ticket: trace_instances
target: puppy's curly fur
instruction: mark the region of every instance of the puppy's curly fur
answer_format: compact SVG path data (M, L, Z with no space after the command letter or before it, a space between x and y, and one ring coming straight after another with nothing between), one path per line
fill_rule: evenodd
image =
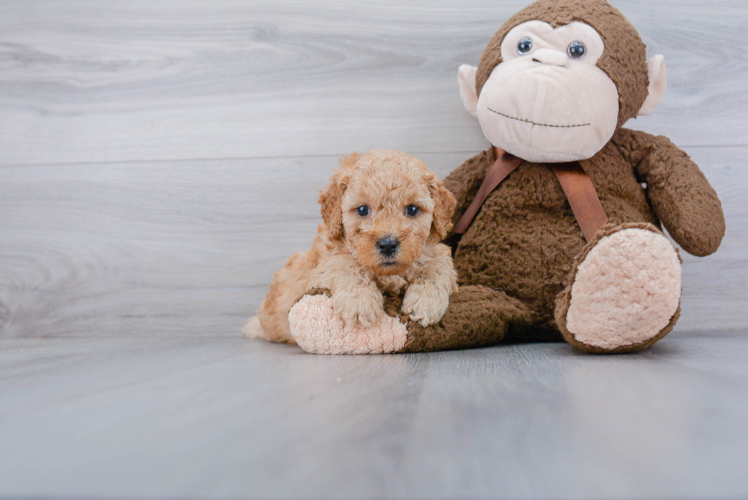
M384 316L382 292L405 293L402 309L413 320L425 326L438 322L446 311L450 295L457 291L457 279L449 247L440 243L451 227L451 218L455 208L455 198L423 162L402 152L391 150L374 150L362 155L355 153L340 160L340 167L319 199L323 219L310 251L293 255L282 269L276 272L267 295L256 316L249 320L243 330L245 336L263 338L276 342L295 343L290 331L288 318L289 310L310 289L329 289L336 313L346 322L366 326L374 325ZM399 243L395 251L382 247L382 241Z

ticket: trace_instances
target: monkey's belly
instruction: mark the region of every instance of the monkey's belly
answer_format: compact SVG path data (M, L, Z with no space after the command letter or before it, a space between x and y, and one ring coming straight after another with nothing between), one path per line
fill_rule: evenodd
M572 214L563 211L552 213L529 213L510 216L495 214L491 217L478 217L460 241L455 257L455 266L459 274L459 284L481 285L502 291L521 300L535 312L537 326L546 327L552 326L556 295L565 287L575 257L585 245L585 240Z

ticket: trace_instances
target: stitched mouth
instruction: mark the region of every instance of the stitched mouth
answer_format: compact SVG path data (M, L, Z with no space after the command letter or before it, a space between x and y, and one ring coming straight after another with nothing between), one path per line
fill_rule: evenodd
M488 110L494 113L512 120L528 123L536 126L556 128L574 128L590 126L592 125L589 123L584 124L562 125L557 125L537 123L530 120L526 119L519 118L508 115L495 110L489 107Z

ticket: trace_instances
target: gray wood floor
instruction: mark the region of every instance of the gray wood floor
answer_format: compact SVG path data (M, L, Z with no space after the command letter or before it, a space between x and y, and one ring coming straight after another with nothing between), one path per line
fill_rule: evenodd
M581 355L565 344L521 345L429 354L377 356L320 356L258 340L197 338L7 339L0 344L0 498L431 498L446 499L463 498L745 498L748 487L746 471L748 404L748 338L742 333L711 333L669 337L644 354L607 357Z
M442 176L487 145L474 119L462 109L455 80L459 63L476 64L486 42L501 23L530 0L377 2L240 0L0 1L0 497L49 498L289 498L487 498L725 498L748 497L746 474L748 279L748 63L745 57L748 5L744 0L612 0L639 30L651 53L666 55L669 91L658 111L627 126L669 136L700 164L723 201L728 227L722 249L704 260L685 255L683 315L674 333L646 354L617 357L581 356L564 344L508 346L439 354L363 357L312 357L295 348L239 339L241 323L259 306L273 272L293 252L308 247L319 219L316 197L341 155L377 147L397 148L419 156Z

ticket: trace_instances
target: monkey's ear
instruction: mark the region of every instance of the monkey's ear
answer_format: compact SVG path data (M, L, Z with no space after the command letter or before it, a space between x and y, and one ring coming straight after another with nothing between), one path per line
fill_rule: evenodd
M664 97L667 85L667 74L664 56L660 55L654 55L648 62L648 72L649 80L648 95L638 115L648 115L654 112L657 107Z
M478 99L476 88L476 75L477 67L464 64L458 68L458 79L461 99L465 108L471 115L476 116L476 114Z
M452 217L456 207L456 200L454 196L445 186L443 181L434 176L429 182L429 188L431 196L435 203L433 214L433 219L431 231L431 237L436 241L440 241L444 239L452 227Z
M344 157L340 159L340 169L335 173L331 179L331 183L321 194L319 200L321 207L321 214L328 231L328 235L330 239L338 239L342 237L344 229L342 219L342 198L349 181L351 172L355 164L360 157L360 153L354 153L349 156Z

